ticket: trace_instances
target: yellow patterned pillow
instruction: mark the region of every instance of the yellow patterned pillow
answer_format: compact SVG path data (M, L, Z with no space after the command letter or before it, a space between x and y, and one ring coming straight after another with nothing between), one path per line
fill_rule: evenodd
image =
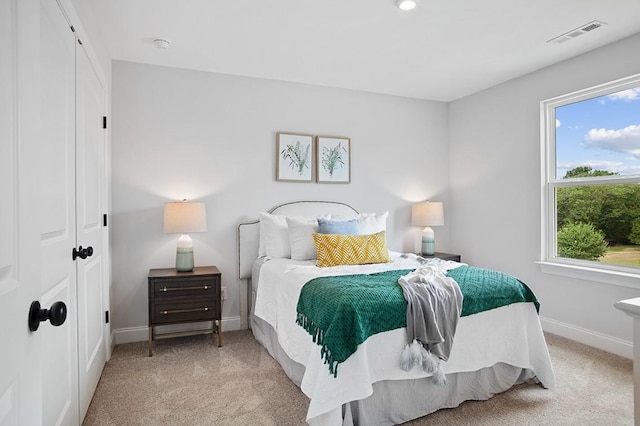
M324 234L314 233L313 236L317 251L317 267L325 267L343 265L355 265L390 262L388 251L386 244L385 230L378 233L370 235L356 235Z

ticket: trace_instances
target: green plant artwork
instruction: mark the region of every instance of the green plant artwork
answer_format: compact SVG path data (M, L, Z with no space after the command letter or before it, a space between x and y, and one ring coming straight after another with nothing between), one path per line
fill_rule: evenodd
M281 155L284 160L289 160L289 166L292 170L297 171L301 177L304 173L305 169L309 169L310 155L310 145L307 145L305 149L299 140L295 145L287 144L285 149L281 150Z
M328 172L330 177L333 177L333 174L337 167L338 168L344 166L343 154L347 154L347 149L340 144L342 143L338 143L337 145L331 148L327 147L322 147L322 166L325 171Z

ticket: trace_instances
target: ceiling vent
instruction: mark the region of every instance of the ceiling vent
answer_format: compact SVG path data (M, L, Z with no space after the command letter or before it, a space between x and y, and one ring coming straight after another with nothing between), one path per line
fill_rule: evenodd
M560 44L578 37L601 27L608 24L601 21L592 21L559 36L547 41L549 43Z

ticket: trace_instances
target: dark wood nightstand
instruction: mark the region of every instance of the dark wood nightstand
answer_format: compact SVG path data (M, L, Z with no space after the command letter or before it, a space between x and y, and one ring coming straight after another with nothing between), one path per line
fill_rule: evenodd
M222 330L221 326L222 314L221 274L216 266L207 266L205 267L196 267L192 272L178 272L175 268L161 269L151 269L148 274L149 332L149 356L152 356L152 343L156 336L165 336L170 337L194 333L191 331L156 334L153 327L157 326L182 323L212 321L212 329L204 331L218 334L218 346L222 346Z
M450 261L461 262L461 255L457 254L446 253L440 252L435 252L435 254L430 256L418 254L420 255L424 258L426 259L433 258L439 258L443 260Z

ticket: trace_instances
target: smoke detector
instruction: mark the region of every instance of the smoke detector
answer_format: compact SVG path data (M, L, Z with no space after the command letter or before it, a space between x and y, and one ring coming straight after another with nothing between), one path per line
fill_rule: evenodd
M417 1L415 0L396 0L396 6L402 10L407 11L405 10L410 10L414 9L417 5Z
M156 48L165 50L169 48L171 44L171 42L170 41L165 39L158 38L153 40L153 44L154 44Z
M565 42L576 38L587 33L597 29L607 24L604 22L595 20L590 22L559 36L547 41L547 43L561 44Z

